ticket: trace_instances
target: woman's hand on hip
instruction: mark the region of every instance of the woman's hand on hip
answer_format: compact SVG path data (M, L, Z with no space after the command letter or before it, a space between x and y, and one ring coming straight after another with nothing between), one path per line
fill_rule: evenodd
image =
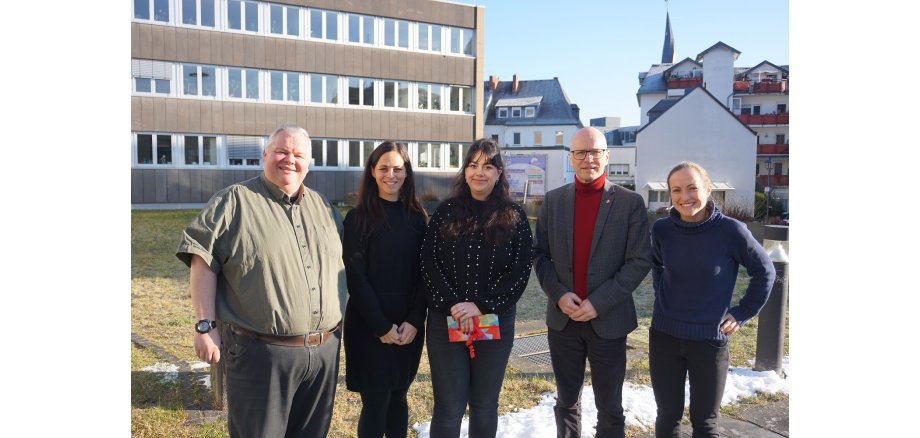
M722 320L720 324L720 332L727 335L730 335L737 331L741 326L735 319L731 314L727 314Z

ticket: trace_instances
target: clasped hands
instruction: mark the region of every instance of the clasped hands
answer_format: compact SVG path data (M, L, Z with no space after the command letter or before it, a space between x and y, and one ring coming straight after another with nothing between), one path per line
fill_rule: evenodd
M583 322L588 321L597 317L597 312L593 305L588 298L582 299L573 292L567 292L558 300L557 304L561 311L573 320Z
M403 322L400 326L393 324L391 330L384 335L379 337L380 341L385 344L406 345L411 344L417 333L417 329L411 324L407 322Z
M473 329L473 323L472 318L483 314L475 303L471 302L462 302L452 306L450 310L452 318L457 321L462 333L467 334L471 333Z

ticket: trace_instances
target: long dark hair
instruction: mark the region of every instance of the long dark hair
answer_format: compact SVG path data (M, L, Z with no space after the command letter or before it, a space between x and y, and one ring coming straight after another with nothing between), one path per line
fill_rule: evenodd
M357 212L356 221L357 228L362 239L368 238L380 227L385 225L385 216L378 192L378 188L373 171L380 159L386 153L394 151L398 153L404 161L406 176L400 189L398 199L402 204L407 214L413 211L418 212L427 218L427 214L416 197L414 175L407 148L403 143L391 141L385 141L375 148L366 161L360 185L357 204L355 208Z
M509 192L509 184L500 150L495 141L489 138L482 138L475 141L469 149L454 183L450 201L456 205L452 215L446 219L441 231L443 238L456 241L460 236L483 231L486 239L489 243L500 245L510 241L518 216L517 211L512 207L514 203ZM485 155L487 163L493 165L501 170L495 186L485 201L484 209L475 207L473 198L465 177L465 172L470 163L479 158L480 155Z

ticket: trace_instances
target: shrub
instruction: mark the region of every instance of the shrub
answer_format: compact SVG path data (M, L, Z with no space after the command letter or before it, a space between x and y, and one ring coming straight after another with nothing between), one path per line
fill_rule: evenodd
M754 215L756 219L765 221L769 220L766 218L767 210L766 194L758 192L755 195L755 211ZM771 216L780 216L784 210L783 205L781 200L774 198L770 204L770 212Z
M751 222L754 218L751 211L747 207L734 202L728 201L720 208L723 215L730 217L743 222Z

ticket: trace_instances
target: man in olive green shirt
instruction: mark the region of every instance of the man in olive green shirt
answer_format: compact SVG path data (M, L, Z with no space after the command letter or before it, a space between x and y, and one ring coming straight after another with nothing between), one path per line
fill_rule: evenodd
M309 135L303 128L286 126L275 130L263 152L263 172L260 176L219 190L185 230L176 256L190 267L190 288L196 320L194 347L200 359L214 365L223 358L227 375L228 421L231 437L324 437L329 429L338 370L340 326L346 287L341 245L342 223L340 213L321 195L303 185L311 155Z

